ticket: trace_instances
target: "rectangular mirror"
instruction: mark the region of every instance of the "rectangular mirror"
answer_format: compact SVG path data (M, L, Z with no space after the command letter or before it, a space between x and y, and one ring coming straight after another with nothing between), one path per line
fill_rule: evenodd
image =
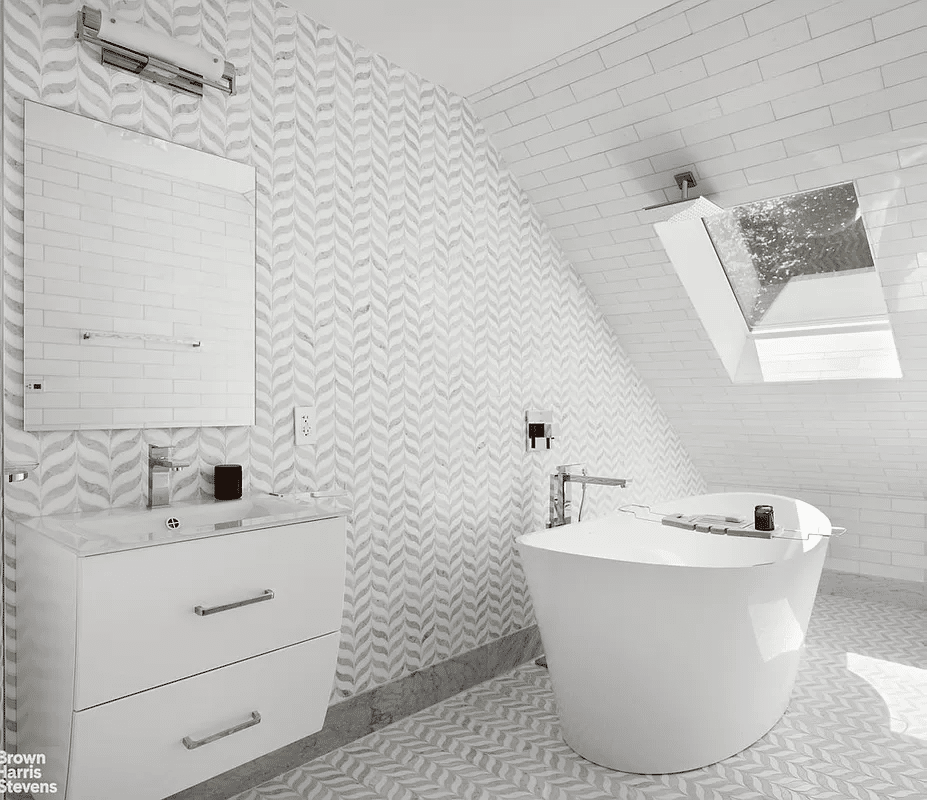
M255 172L254 167L26 100L25 109L24 418L26 431L89 429L254 425Z

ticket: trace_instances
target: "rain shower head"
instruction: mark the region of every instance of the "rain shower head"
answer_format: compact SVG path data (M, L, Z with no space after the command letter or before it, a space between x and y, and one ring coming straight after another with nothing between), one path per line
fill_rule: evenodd
M682 195L681 199L651 205L638 212L639 221L643 224L655 224L671 220L678 221L695 217L699 218L719 213L723 210L704 196L697 196L689 197L689 189L697 185L693 172L687 171L674 175L675 180L680 189Z
M674 205L689 201L688 192L689 188L698 185L691 170L673 175L682 195L680 199L661 203L645 207L643 210L647 211Z

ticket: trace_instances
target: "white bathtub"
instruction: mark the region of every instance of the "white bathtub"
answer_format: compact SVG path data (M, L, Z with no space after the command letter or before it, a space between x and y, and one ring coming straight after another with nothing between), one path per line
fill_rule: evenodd
M577 753L600 765L633 773L668 773L695 769L728 757L752 744L776 724L788 705L832 527L825 514L806 503L778 495L729 493L685 498L655 507L653 511L737 515L752 520L756 504L773 505L776 528L795 528L813 534L804 540L742 538L674 528L624 513L524 535L517 541L546 655L566 741Z

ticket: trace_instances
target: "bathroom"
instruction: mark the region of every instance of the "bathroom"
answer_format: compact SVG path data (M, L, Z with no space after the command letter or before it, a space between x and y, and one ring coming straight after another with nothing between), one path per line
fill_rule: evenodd
M346 503L347 563L337 660L325 728L314 737L180 791L178 798L465 797L485 776L484 796L748 796L748 787L769 797L915 797L927 794L923 764L912 755L927 742L923 643L927 542L925 350L927 242L926 2L920 1L685 0L639 4L635 14L600 3L571 4L569 22L532 13L500 23L484 46L458 21L429 31L422 6L395 21L321 2L131 0L87 5L221 55L236 68L236 91L190 96L99 64L99 48L74 38L81 3L11 0L3 4L3 444L5 469L24 480L4 483L4 751L17 752L17 565L13 518L146 507L149 445L172 447L172 457L190 466L171 475L172 503L212 498L215 464L241 464L247 494L325 493ZM762 491L806 500L847 532L830 540L817 600L837 638L819 644L814 656L836 658L828 681L803 680L808 709L827 702L839 682L885 741L865 741L828 761L828 734L804 741L792 726L778 739L699 772L645 776L609 772L559 750L545 673L532 662L543 650L515 540L548 522L549 477L560 465L582 463L592 475L629 479L627 487L588 486L583 514L595 519L630 503L649 504L708 493ZM27 100L102 121L255 168L254 424L27 430L26 250L23 116ZM680 199L674 175L691 169L698 194L725 208L852 181L859 199L901 374L891 377L749 381L730 367L642 208ZM432 746L444 725L459 763L423 777L408 731L430 729ZM525 412L549 411L556 432L549 449L525 450ZM488 681L509 681L478 708L434 705ZM314 409L314 442L296 445L293 410ZM478 776L463 761L468 737L496 742L477 751ZM503 709L505 685L517 700L493 729L486 708ZM456 72L441 73L435 49L457 56Z

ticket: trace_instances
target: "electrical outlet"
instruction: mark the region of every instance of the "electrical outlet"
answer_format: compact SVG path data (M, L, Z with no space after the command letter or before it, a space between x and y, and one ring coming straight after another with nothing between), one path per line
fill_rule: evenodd
M29 393L43 392L45 389L45 381L43 377L27 377L25 380L25 391Z
M316 442L316 416L314 407L296 407L294 411L295 445L307 445Z

